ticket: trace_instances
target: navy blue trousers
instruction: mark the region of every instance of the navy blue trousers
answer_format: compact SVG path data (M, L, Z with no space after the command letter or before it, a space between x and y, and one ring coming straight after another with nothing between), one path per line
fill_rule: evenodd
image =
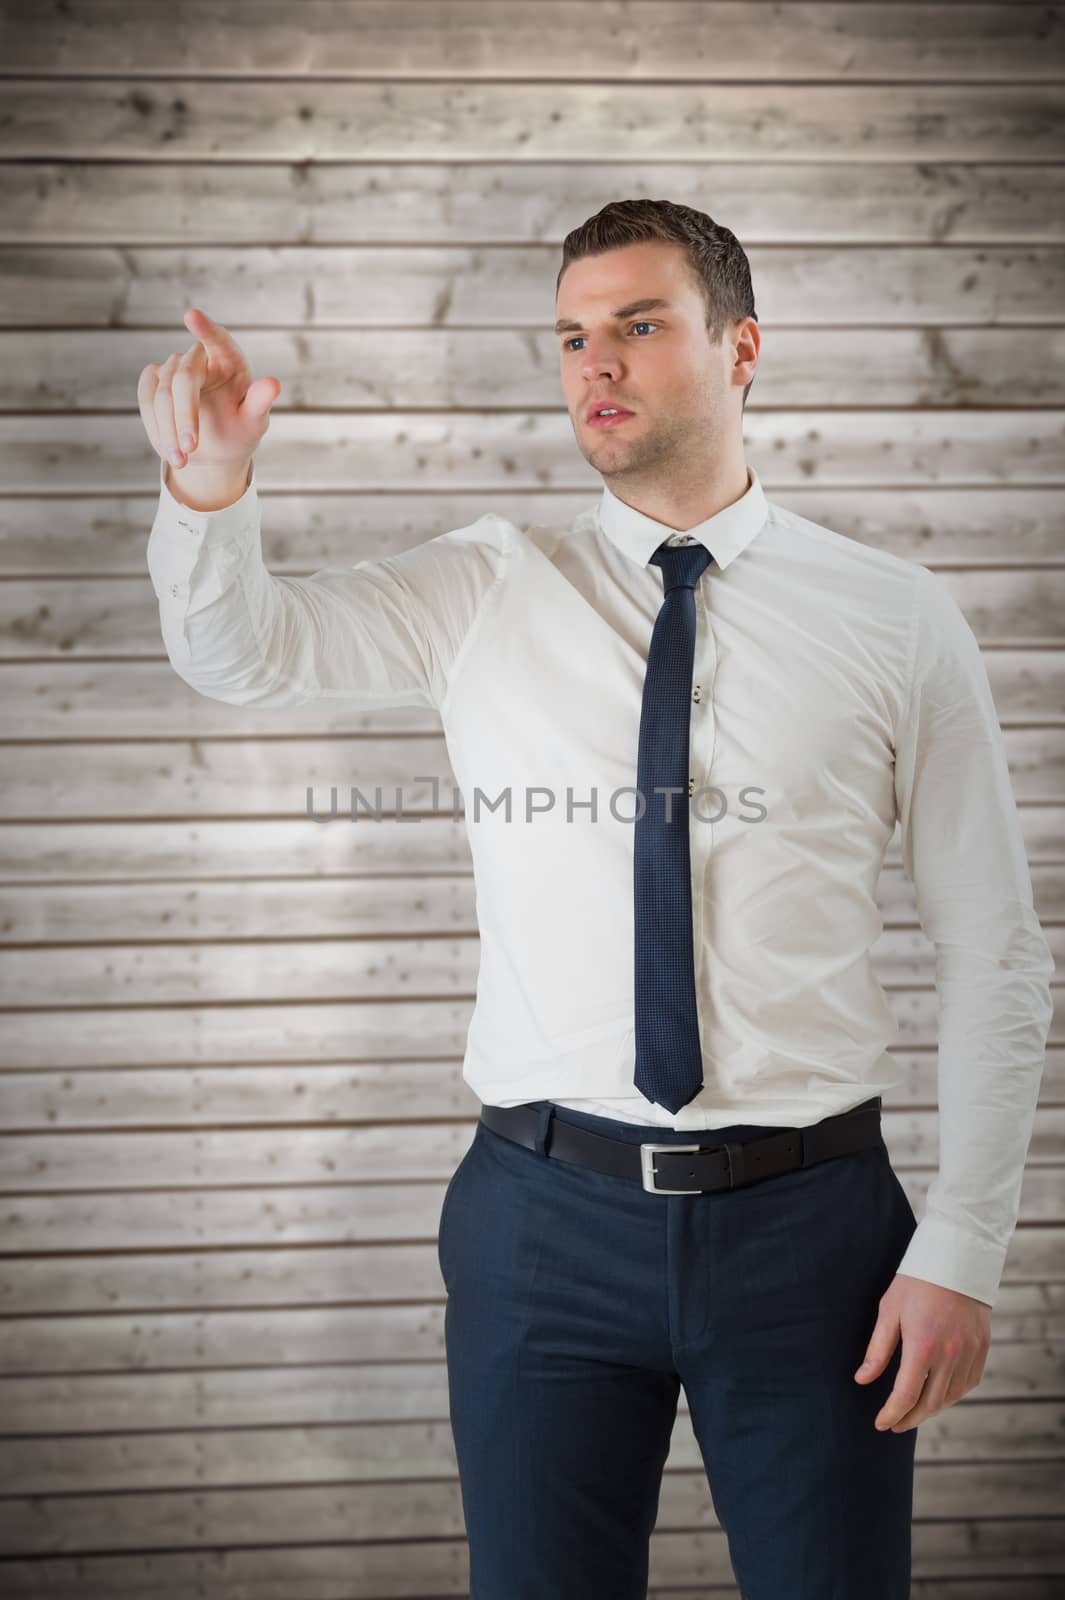
M440 1267L447 1292L445 1331L450 1410L469 1551L471 1600L645 1600L661 1484L682 1384L732 1571L744 1600L909 1600L915 1429L877 1431L873 1425L899 1370L901 1341L880 1378L862 1385L853 1378L916 1220L883 1144L737 1189L689 1195L652 1195L632 1180L586 1169L542 1153L551 1116L630 1142L718 1144L780 1131L751 1123L697 1133L639 1126L540 1101L539 1149L531 1151L480 1124L446 1191L438 1230ZM697 1581L730 1582L725 1564L700 1570Z

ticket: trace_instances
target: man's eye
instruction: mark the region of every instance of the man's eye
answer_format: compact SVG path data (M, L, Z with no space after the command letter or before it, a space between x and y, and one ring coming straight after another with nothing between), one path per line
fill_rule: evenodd
M642 320L632 324L631 327L657 327L658 325L652 322ZM564 341L564 348L568 349L584 336L575 336Z

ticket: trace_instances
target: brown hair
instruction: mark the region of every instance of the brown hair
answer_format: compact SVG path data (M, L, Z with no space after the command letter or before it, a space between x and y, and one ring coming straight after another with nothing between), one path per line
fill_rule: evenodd
M563 274L571 261L635 243L653 239L681 244L696 286L701 290L706 306L706 324L711 342L717 344L729 324L748 316L757 321L748 257L735 235L708 215L689 206L665 200L644 198L613 201L566 235L562 245L563 256L556 283L556 299ZM743 408L753 381L753 377L743 390Z

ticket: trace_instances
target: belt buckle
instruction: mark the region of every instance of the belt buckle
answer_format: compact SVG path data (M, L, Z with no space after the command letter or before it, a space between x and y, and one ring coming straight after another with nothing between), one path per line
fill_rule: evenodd
M654 1181L656 1170L652 1157L656 1154L663 1152L699 1152L703 1147L698 1144L687 1145L642 1143L640 1147L642 1186L646 1192L661 1194L690 1194L703 1192L700 1188L670 1189L659 1187Z

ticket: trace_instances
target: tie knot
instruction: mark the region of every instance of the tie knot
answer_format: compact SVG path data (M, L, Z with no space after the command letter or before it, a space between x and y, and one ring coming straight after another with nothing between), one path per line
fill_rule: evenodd
M711 552L703 545L697 542L692 544L672 546L664 543L651 556L651 562L662 569L665 594L676 587L685 587L694 589L712 558Z

